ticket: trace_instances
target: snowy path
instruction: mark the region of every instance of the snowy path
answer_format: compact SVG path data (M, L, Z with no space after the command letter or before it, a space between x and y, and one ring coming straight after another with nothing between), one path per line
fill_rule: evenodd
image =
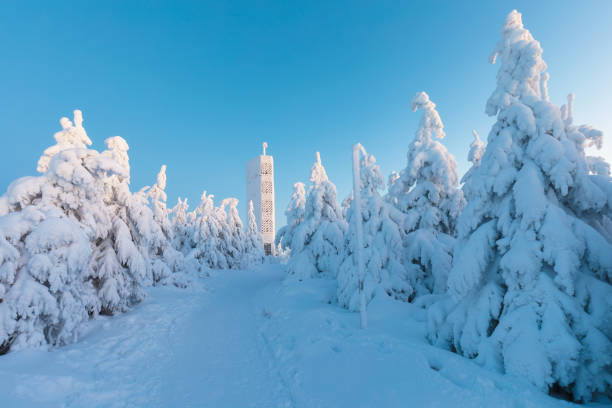
M211 281L211 291L205 302L193 311L194 315L177 333L177 337L181 339L180 351L169 368L170 373L181 373L181 376L172 376L166 385L169 391L165 394L161 406L200 406L201 401L207 401L207 406L216 407L268 407L273 400L274 406L285 407L293 406L290 394L283 384L278 372L274 368L269 355L257 334L257 315L259 311L253 303L254 294L269 284L276 286L281 277L278 273L259 274L252 272L231 272L218 273Z
M185 290L173 288L153 288L148 298L132 312L113 318L103 318L92 323L87 333L78 343L49 352L33 351L11 353L0 358L0 407L56 406L81 407L85 406L182 407L292 407L291 397L279 376L256 328L258 310L252 305L253 293L268 285L277 286L282 277L280 271L263 273L227 271L217 273L206 281L207 290Z
M206 289L153 288L145 301L127 314L93 321L78 343L48 352L34 351L16 352L0 357L0 407L383 407L421 406L426 407L460 406L465 407L557 407L571 404L548 397L522 381L489 372L458 356L429 346L424 339L424 324L418 310L411 305L390 301L373 302L369 309L369 329L359 330L358 314L347 312L330 303L336 291L333 282L322 279L300 282L286 280L281 266L270 265L259 271L220 271L202 281Z

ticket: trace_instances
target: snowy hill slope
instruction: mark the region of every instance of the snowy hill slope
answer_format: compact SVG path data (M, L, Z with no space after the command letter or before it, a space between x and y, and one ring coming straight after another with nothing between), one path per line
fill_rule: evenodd
M168 287L150 288L148 298L127 314L88 322L86 331L78 343L50 351L27 351L10 353L0 358L0 392L2 407L80 407L158 407L169 406L192 407L303 407L438 406L553 407L574 405L544 395L522 380L492 373L457 355L429 346L425 340L425 325L416 306L403 303L375 300L369 308L370 327L364 331L359 329L359 316L328 303L336 293L333 281L318 279L302 282L288 279L281 265L268 265L256 271L219 271L202 283L207 286L187 290Z

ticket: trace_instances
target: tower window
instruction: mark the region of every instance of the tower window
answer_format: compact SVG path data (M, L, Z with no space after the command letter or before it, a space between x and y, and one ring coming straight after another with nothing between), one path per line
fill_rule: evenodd
M263 200L262 203L262 212L265 214L270 214L270 217L273 210L273 204L271 200Z
M262 233L269 233L273 232L272 221L271 219L263 219L262 222Z
M273 190L273 186L272 182L268 181L264 181L263 183L262 181L262 193L265 194L272 194Z
M264 175L272 174L272 164L268 162L263 162L265 163L261 163L261 174Z

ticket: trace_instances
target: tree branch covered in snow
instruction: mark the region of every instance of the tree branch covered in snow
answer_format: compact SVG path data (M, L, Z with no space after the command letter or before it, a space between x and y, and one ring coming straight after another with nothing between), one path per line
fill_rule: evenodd
M458 221L458 239L448 285L451 297L431 307L429 314L430 337L434 343L450 348L489 367L527 379L544 391L555 387L571 393L576 400L589 400L595 392L609 392L612 381L612 325L608 317L612 314L612 264L611 225L612 184L609 176L593 172L583 149L591 143L601 143L602 133L587 126L574 126L572 116L573 96L562 109L549 102L545 82L548 78L540 45L523 26L520 13L513 11L506 18L493 60L500 59L497 86L487 103L486 112L498 117L488 137L488 144L480 163L475 160L466 183L467 204Z
M275 241L276 245L281 245L282 249L291 249L293 237L298 226L302 223L304 219L306 200L305 188L304 184L300 182L296 182L293 186L294 191L291 196L289 204L285 212L287 224L278 231Z
M328 180L325 170L321 162L320 155L317 151L316 161L312 167L310 180L311 184L306 197L304 219L295 229L291 243L291 257L287 266L288 272L303 278L313 277L323 274L335 277L338 272L338 267L342 256L343 240L347 227L346 223L343 218L337 200L336 186Z
M65 344L75 340L84 321L99 314L112 314L123 311L144 297L143 287L167 279L172 273L180 271L181 259L171 247L165 205L164 181L161 175L152 195L155 205L155 215L144 191L132 195L129 186L129 170L128 145L121 137L106 139L107 150L100 153L86 147L92 143L82 126L83 118L80 111L74 111L74 124L66 118L61 119L62 130L54 134L57 144L45 150L39 161L40 176L21 178L12 183L0 200L0 348L2 352L30 347Z
M419 109L423 111L417 131L408 151L406 168L398 175L390 176L391 184L386 198L404 215L401 224L404 249L402 263L407 267L411 291L407 294L407 298L430 293L443 293L446 289L446 278L451 265L456 219L464 205L462 192L458 188L458 179L455 159L437 139L445 137L442 122L434 104L425 92L418 92L413 99L410 107L415 111Z
M384 189L384 178L373 155L367 154L363 148L364 153L360 161L360 178L361 220L363 227L363 242L357 242L355 201L352 201L347 213L348 230L344 239L344 258L340 266L337 278L338 282L338 289L337 293L339 304L355 312L360 309L358 263L355 251L356 246L362 246L365 272L364 287L365 296L368 303L375 295L378 288L383 294L406 298L413 292L406 269L402 264L402 241L401 228L397 222L401 217L390 217L389 212L397 211L381 197L380 190Z

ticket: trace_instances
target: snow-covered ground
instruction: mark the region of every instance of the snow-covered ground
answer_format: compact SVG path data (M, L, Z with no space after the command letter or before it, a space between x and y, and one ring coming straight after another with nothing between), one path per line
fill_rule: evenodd
M429 346L425 340L425 329L420 310L409 304L375 299L369 306L369 329L359 330L359 314L348 312L331 303L335 293L334 281L314 279L302 282L287 278L282 265L268 265L254 271L218 271L191 290L166 287L150 289L148 298L128 314L91 321L78 343L49 351L13 352L0 357L0 407L115 407L421 407L545 407L568 406L572 404L546 396L522 380L492 373L457 355Z

